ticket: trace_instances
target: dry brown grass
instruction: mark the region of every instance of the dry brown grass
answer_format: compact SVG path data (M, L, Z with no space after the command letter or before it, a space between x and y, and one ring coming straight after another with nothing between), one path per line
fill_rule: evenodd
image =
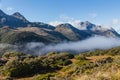
M110 56L104 56L106 55L102 56L96 56L86 57L86 59L92 61L90 62L95 62L109 57Z

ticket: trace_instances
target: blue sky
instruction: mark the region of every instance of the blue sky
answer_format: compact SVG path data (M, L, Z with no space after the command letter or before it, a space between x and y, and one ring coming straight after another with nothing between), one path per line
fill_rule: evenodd
M110 26L114 28L118 31L120 32L120 0L1 0L0 7L3 11L9 14L11 14L15 12L19 12L25 16L29 21L36 21L48 23L51 22L59 22L80 21L89 21L93 23L103 25Z

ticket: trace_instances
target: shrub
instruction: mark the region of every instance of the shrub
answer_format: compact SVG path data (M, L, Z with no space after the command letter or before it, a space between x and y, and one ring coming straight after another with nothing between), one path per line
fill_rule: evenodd
M50 68L52 67L47 64L42 63L44 62L39 62L41 61L37 59L33 59L31 60L30 60L26 62L25 61L23 62L24 61L15 60L11 60L6 63L3 67L3 70L5 71L3 71L6 76L15 77L19 77L28 76L29 74L29 76L33 74L37 74L40 73L42 74L53 71L55 70L52 68Z
M76 55L75 58L75 59L80 60L86 60L86 57L84 55L78 54L80 55Z
M29 70L28 68L29 68L27 64L24 64L16 60L10 60L12 61L8 61L5 65L3 69L4 69L4 74L7 76L13 77L17 77L26 76L28 74Z
M24 53L16 52L7 52L3 54L2 58L6 58L15 57L19 57L25 55Z
M63 63L64 66L71 64L72 64L72 61L68 60L65 60Z
M51 77L54 76L53 74L49 73L45 74L42 74L37 76L35 80L50 80Z

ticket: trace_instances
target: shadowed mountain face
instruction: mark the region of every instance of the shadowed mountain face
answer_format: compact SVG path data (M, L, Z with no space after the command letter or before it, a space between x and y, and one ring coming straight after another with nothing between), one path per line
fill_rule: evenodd
M15 44L20 43L35 42L53 43L58 43L64 41L76 41L81 40L97 35L109 37L112 37L119 38L120 36L113 28L105 28L101 26L98 26L87 21L83 22L80 22L77 27L67 23L63 24L60 24L56 26L54 26L40 22L30 22L22 15L18 12L14 13L15 14L9 15L5 14L1 9L0 12L0 42L2 43L6 43Z
M19 19L13 16L5 14L4 12L0 10L0 27L7 26L12 27L10 28L23 27L27 26L27 23L29 22L25 22L21 19Z
M12 15L12 16L25 22L26 23L30 22L22 15L18 12L17 12Z
M79 30L71 25L72 24L66 24L68 23L64 24L61 24L57 26L56 27L55 31L59 32L68 38L69 40L74 41L81 40L91 36L93 36L85 30Z

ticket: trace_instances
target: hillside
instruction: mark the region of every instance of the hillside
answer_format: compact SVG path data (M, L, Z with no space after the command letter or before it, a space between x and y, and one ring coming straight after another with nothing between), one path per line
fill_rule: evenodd
M22 44L30 42L39 42L50 43L50 41L46 39L44 38L46 37L37 34L33 32L29 32L28 30L28 32L24 31L16 31L15 29L5 28L1 28L0 31L0 43L16 44Z
M116 47L108 50L98 50L91 52L89 52L81 53L77 55L73 55L69 53L61 53L51 52L49 53L45 56L36 56L28 54L25 54L17 52L7 52L1 57L0 62L0 73L1 73L0 77L1 79L5 79L6 77L12 80L12 79L19 80L44 80L64 80L62 79L71 80L110 80L119 80L120 76L120 69L119 65L120 61L120 47Z

